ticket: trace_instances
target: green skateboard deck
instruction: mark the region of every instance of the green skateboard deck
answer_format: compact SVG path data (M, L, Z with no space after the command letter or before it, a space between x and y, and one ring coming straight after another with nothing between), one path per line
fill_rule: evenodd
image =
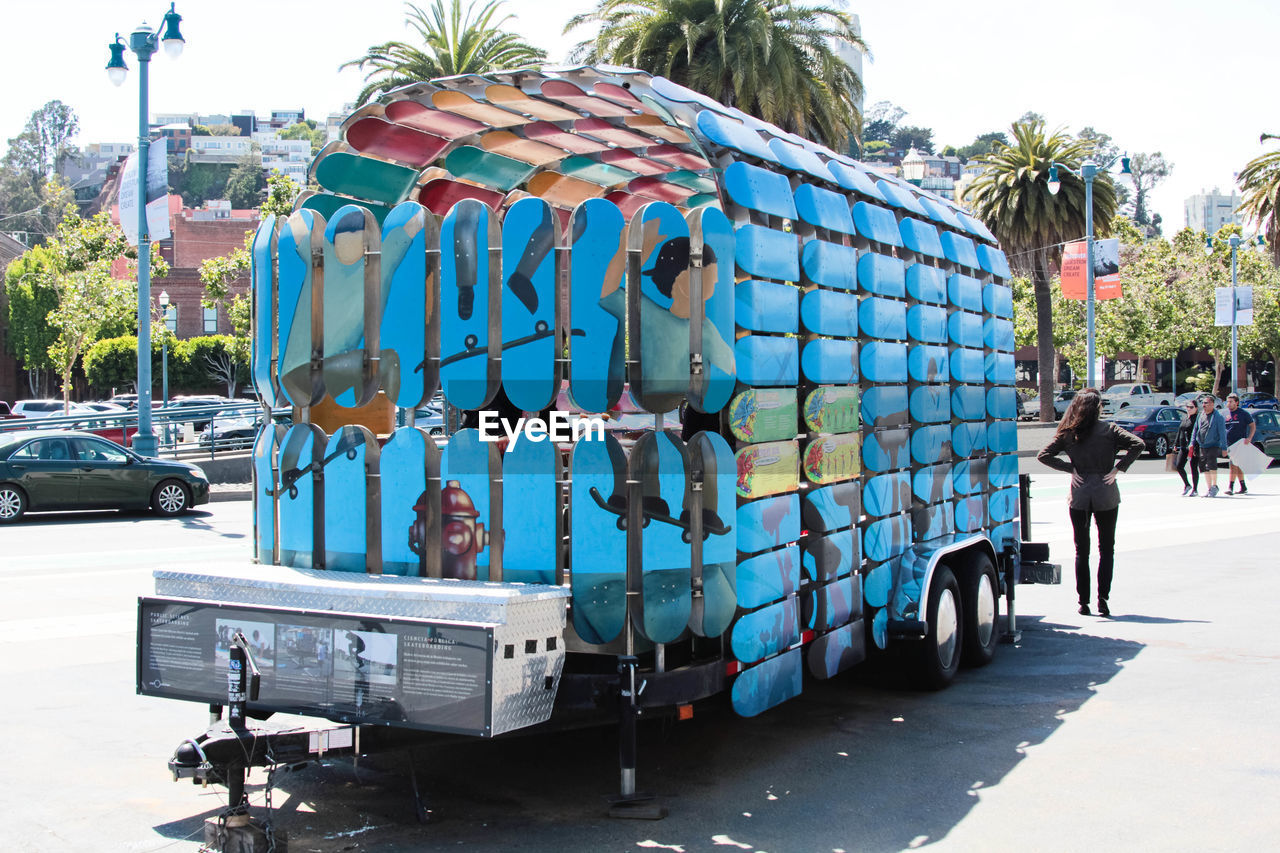
M743 442L756 443L794 439L797 433L797 393L795 388L748 388L735 395L729 405L729 426L734 437Z
M812 483L823 485L858 477L861 472L861 437L857 432L839 435L819 436L809 442L805 447L803 466L806 477Z
M804 423L809 432L839 434L857 431L860 426L860 397L858 388L851 386L821 386L810 391L805 399L803 411Z
M752 499L799 490L800 444L795 440L755 444L739 450L736 455L737 475L737 492L740 498Z

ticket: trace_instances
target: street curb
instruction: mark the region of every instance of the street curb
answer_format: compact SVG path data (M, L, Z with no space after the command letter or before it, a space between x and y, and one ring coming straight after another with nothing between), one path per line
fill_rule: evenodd
M223 502L247 500L251 500L252 496L252 489L247 483L241 488L211 490L209 498L209 502Z

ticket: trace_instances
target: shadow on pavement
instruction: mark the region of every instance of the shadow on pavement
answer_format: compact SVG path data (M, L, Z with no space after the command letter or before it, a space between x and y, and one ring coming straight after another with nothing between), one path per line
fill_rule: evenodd
M641 726L638 788L661 795L671 812L663 822L611 821L603 815L618 782L617 745L612 728L486 741L455 741L406 753L363 758L358 768L338 761L277 777L276 822L302 850L337 851L358 840L362 848L395 851L470 844L523 851L677 849L689 853L733 848L763 850L900 850L942 840L974 808L981 790L999 784L1022 760L1027 749L1050 739L1062 724L1143 649L1142 643L1084 634L1078 627L1021 616L1022 644L1000 647L991 666L963 672L950 689L935 694L892 687L893 677L839 678L829 682L807 681L802 696L758 717L738 719L721 700L699 707L692 721L651 720ZM415 762L432 824L416 823L408 762ZM188 833L193 825L184 820L170 826ZM261 786L249 786L256 804Z

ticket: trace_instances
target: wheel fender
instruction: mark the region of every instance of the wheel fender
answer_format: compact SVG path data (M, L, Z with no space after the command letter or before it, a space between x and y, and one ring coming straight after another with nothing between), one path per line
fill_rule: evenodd
M930 588L938 567L945 560L963 589L967 580L976 570L975 556L980 553L986 554L996 566L1000 566L994 546L984 533L962 537L948 537L942 542L915 546L899 558L900 562L896 565L894 588L890 604L890 634L901 638L919 638L928 633L927 614L922 612L921 603L929 600ZM913 580L916 576L920 577L917 587Z

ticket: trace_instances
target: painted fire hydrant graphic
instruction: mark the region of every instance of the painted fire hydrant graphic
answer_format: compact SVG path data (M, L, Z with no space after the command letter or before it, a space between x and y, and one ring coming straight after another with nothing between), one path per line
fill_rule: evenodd
M488 545L489 537L484 525L478 521L479 515L472 500L457 480L449 480L442 492L441 517L442 577L475 581L477 577L477 558ZM409 532L409 546L414 553L422 555L428 544L425 540L426 527L427 495L423 493L414 508L417 517Z

